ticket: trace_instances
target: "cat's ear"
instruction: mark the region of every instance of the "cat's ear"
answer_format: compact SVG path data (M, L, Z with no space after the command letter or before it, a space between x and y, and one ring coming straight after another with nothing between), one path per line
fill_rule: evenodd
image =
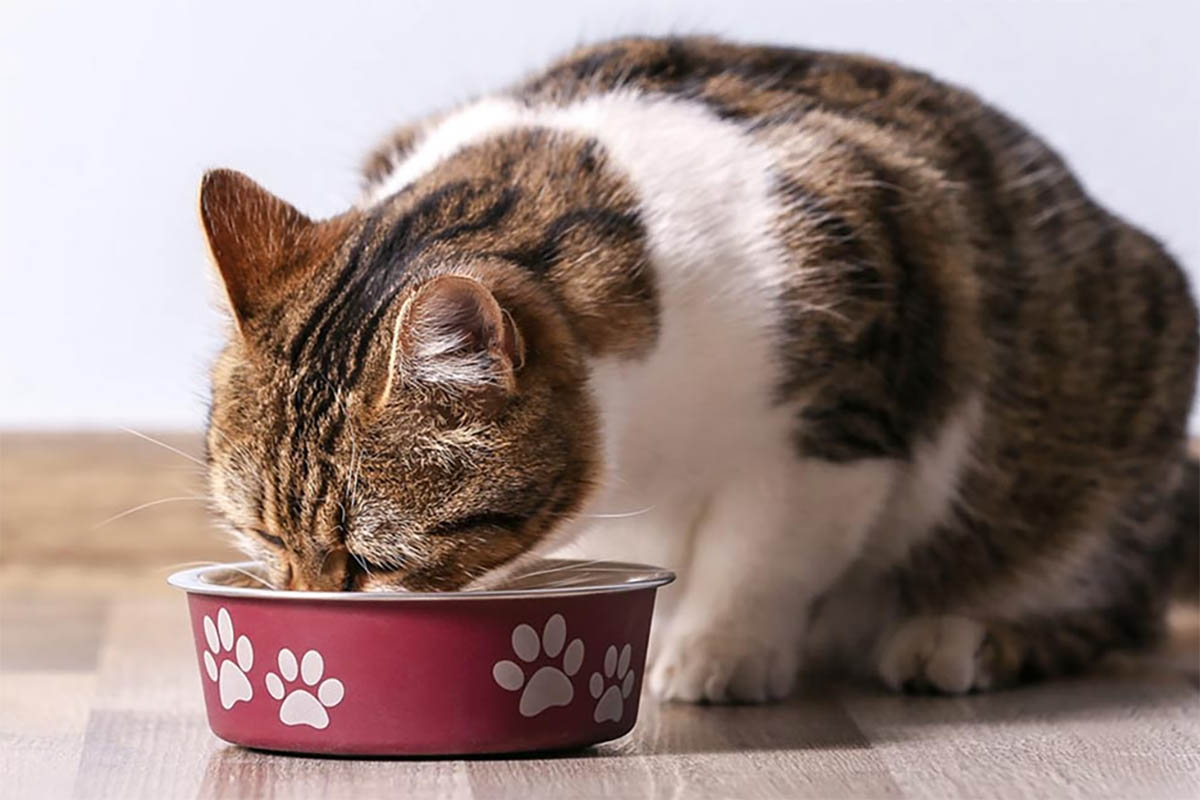
M456 389L498 387L508 394L516 390L516 374L525 362L525 347L523 339L511 315L501 307L495 296L479 281L464 276L444 275L427 280L403 303L393 327L386 386L377 401L385 404L395 381L404 380Z
M305 251L317 224L289 204L272 194L243 174L232 170L219 169L206 172L201 183L199 201L200 215L213 260L221 275L232 311L240 329L244 330L247 322L280 301L293 277L306 266Z

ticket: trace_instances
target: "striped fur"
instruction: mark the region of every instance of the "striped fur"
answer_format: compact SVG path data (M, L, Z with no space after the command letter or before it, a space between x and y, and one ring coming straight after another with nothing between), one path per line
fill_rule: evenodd
M867 58L694 39L628 39L583 49L509 90L405 127L367 160L363 202L336 219L313 222L236 173L210 173L202 190L202 216L238 325L215 369L209 446L213 491L230 526L272 564L275 582L297 588L447 588L494 583L522 560L551 551L660 562L681 572L656 622L650 686L663 697L691 700L766 700L789 692L802 659L841 655L896 687L954 692L1001 686L1082 666L1107 649L1151 640L1189 518L1196 493L1184 490L1184 426L1197 372L1197 315L1182 272L1153 240L1093 204L1056 154L1020 126L968 93L906 69Z

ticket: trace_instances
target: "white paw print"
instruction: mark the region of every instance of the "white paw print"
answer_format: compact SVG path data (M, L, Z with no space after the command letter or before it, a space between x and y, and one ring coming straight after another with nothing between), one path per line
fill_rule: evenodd
M547 620L540 638L535 630L527 624L519 624L512 632L512 647L515 654L526 663L535 661L542 652L552 660L562 654L561 669L551 665L541 666L527 681L524 668L519 664L509 660L498 661L493 668L493 678L502 689L514 692L523 689L517 710L525 717L533 717L551 707L566 706L573 700L574 690L570 678L578 672L583 660L584 644L577 638L564 648L566 637L565 620L561 614L555 614Z
M283 701L279 709L279 720L288 726L305 725L318 729L325 729L329 724L329 716L326 709L336 706L343 699L345 691L342 682L334 677L323 680L324 666L322 655L317 650L308 650L303 656L298 667L295 655L286 647L279 651L277 660L279 675L273 672L267 674L265 680L268 693L275 699ZM284 682L290 683L296 680L298 674L308 687L317 687L315 695L306 688L286 689Z
M623 716L625 699L630 696L635 678L635 672L629 669L631 657L631 645L625 644L619 655L615 646L609 646L605 655L603 676L598 672L592 673L589 684L589 689L592 697L598 700L594 713L594 720L599 723L608 720L619 722ZM605 689L606 678L617 681Z
M246 674L253 666L253 650L250 640L244 635L237 637L235 652L234 630L229 612L222 606L217 613L216 625L207 614L203 619L203 629L208 649L203 654L203 662L209 678L218 684L221 706L227 710L239 701L249 701L254 693ZM218 664L215 657L234 651L233 657L227 656Z

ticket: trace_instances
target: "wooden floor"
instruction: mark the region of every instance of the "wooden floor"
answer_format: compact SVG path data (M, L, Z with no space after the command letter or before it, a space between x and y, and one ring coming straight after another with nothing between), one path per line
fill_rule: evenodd
M207 729L182 596L165 587L163 578L180 562L227 559L233 554L206 522L204 502L188 499L166 501L98 526L109 517L145 502L200 493L197 465L126 434L107 436L0 436L0 796L7 798L346 797L553 798L646 796L780 798L959 797L1200 798L1200 676L1196 614L1184 609L1176 615L1177 633L1168 649L1145 657L1114 659L1088 678L960 700L894 697L869 687L813 688L779 708L707 708L645 704L639 726L623 740L568 755L514 759L361 761L288 757L244 750L217 740ZM194 437L171 437L169 442L192 454L200 450Z

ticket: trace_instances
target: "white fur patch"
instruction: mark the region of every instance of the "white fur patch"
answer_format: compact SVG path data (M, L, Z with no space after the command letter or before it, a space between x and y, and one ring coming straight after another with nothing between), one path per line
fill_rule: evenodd
M785 696L794 684L810 605L854 561L890 487L895 465L881 459L842 465L796 457L786 437L773 446L764 444L750 455L750 460L730 465L722 484L715 487L696 538L686 577L690 583L665 633L666 641L650 673L650 688L662 697L686 699L761 701Z
M513 101L502 98L486 98L463 108L447 117L421 139L414 152L396 165L395 169L370 191L365 205L370 205L394 194L433 169L442 161L467 146L520 124L521 108Z

